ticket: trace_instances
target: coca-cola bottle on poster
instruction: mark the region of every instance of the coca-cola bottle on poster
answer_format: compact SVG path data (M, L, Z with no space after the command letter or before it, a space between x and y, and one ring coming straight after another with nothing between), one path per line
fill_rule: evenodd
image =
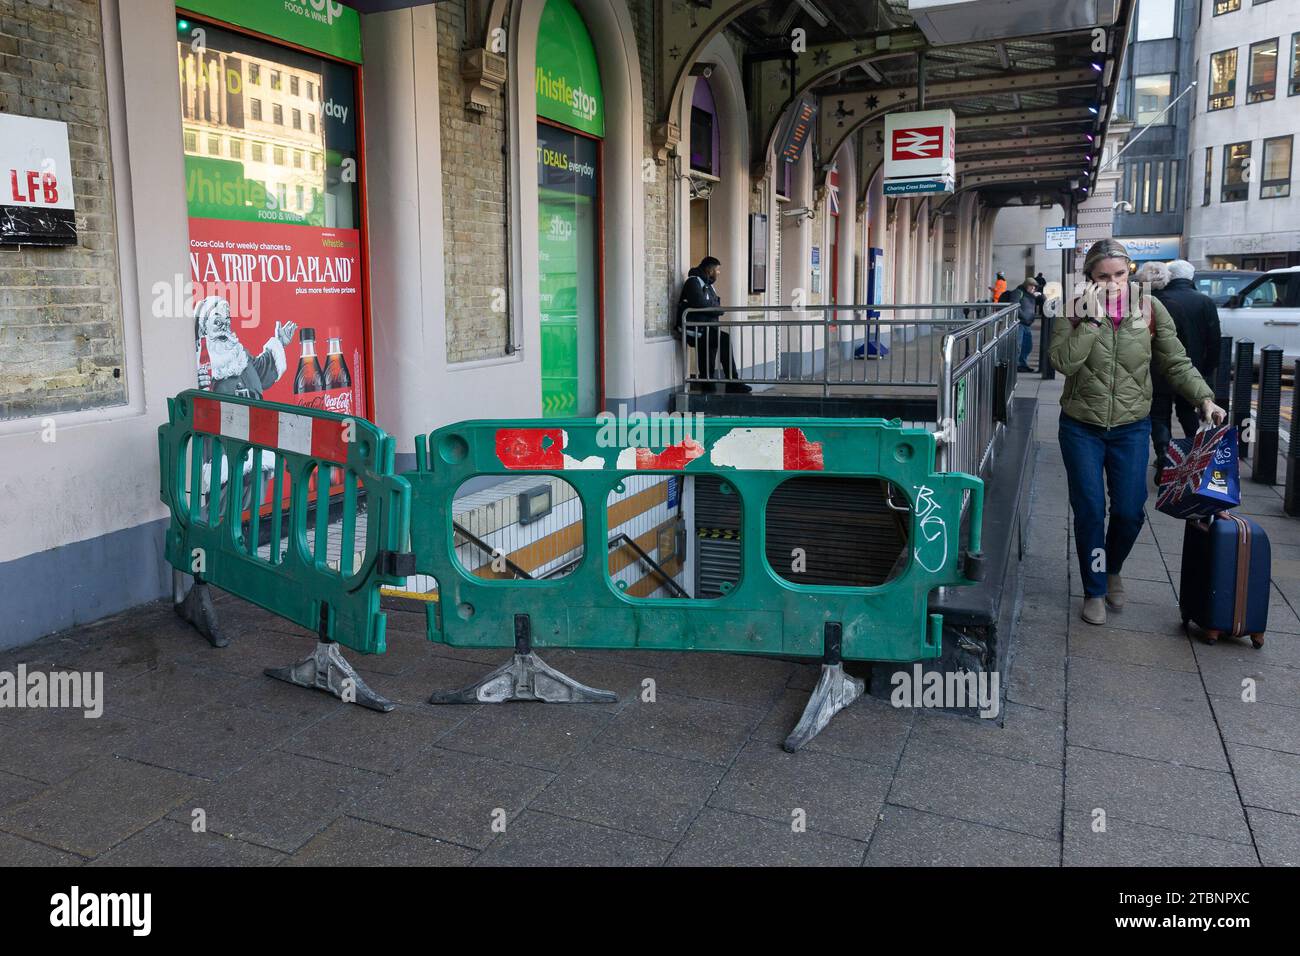
M325 371L325 377L326 389L346 389L352 387L352 379L342 352L340 329L332 326L329 330L328 349Z
M206 337L200 337L197 346L197 363L198 383L201 388L209 386L211 381L211 359L207 347Z
M324 391L326 387L324 374L315 351L315 330L310 328L301 328L300 335L302 353L295 377L293 390L295 394L319 391Z

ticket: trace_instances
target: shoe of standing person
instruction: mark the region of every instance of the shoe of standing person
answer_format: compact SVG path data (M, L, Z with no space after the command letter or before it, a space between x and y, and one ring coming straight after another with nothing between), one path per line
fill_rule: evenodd
M1123 609L1125 602L1125 591L1123 582L1119 574L1109 574L1107 578L1108 588L1106 598L1106 603L1112 608L1116 610Z
M726 384L725 391L728 393L752 393L752 387L745 383L731 382Z
M1106 607L1105 600L1101 597L1086 597L1083 604L1081 617L1085 622L1096 625L1104 625L1106 621Z

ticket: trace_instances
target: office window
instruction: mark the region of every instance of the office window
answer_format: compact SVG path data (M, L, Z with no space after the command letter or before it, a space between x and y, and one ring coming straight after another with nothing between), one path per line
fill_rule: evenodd
M1185 208L1189 210L1192 206L1192 196L1193 198L1191 178L1194 171L1194 154L1189 154L1188 159L1187 168L1188 186L1185 199Z
M302 115L300 109L293 109L291 114L292 122L292 129L302 130Z
M1291 69L1288 96L1300 95L1300 33L1294 33L1291 39Z
M260 64L256 63L250 63L249 66L248 80L249 84L260 84Z
M196 153L198 149L197 136L197 132L193 130L184 130L184 148L186 152L192 153Z
M243 158L243 141L241 140L232 138L230 142L230 158L239 160Z
M1278 53L1278 38L1252 44L1249 49L1247 103L1252 103L1273 100L1276 94L1276 88Z
M273 161L276 166L284 166L286 153L284 147L276 146L273 149Z
M313 134L316 132L316 119L314 114L308 113L307 115L309 132Z
M1136 40L1141 41L1174 37L1175 0L1140 0L1137 16L1137 29Z
M1138 208L1138 194L1139 168L1136 163L1128 163L1129 179L1129 193L1128 198L1132 211L1136 212Z
M1164 211L1165 181L1165 165L1163 161L1156 164L1156 177L1154 203L1154 211L1159 213Z
M1218 16L1239 10L1241 5L1241 0L1213 0L1213 15Z
M310 156L310 168L312 172L318 171L319 155L313 152Z
M1293 139L1292 134L1263 140L1263 172L1260 191L1260 199L1289 197Z
M306 97L309 101L314 99L314 86L313 81L309 80L306 83Z
M1211 58L1207 109L1211 111L1228 108L1235 106L1235 86L1237 67L1237 52L1235 48L1214 53Z
M1146 213L1150 212L1151 188L1151 162L1145 162L1142 164L1143 170L1142 192L1141 199L1141 212Z
M209 155L213 156L217 156L221 155L221 139L217 136L210 135L207 139L207 150Z
M303 162L303 153L299 150L294 150L293 155L293 166L296 168L302 168Z
M276 184L277 208L282 209L287 208L287 186L283 183Z
M263 117L262 101L257 98L251 98L250 103L252 119L260 121Z
M290 76L290 94L294 96L299 96L300 82L299 77L295 76Z
M298 184L295 188L295 199L296 203L295 208L300 211L302 211L304 207L304 187Z
M1169 175L1168 179L1166 209L1172 212L1177 209L1178 205L1177 195L1179 171L1179 160L1171 160L1169 166Z
M1139 127L1153 121L1164 123L1169 121L1167 115L1157 120L1168 106L1171 98L1172 74L1161 74L1134 77L1135 115L1136 122Z
M282 89L282 75L280 71L272 70L270 73L270 89L278 91Z
M283 109L282 105L278 104L273 104L272 109L272 121L277 125L284 125Z
M1204 176L1202 206L1209 206L1212 196L1212 167L1213 147L1206 147L1204 161Z
M251 153L252 161L260 163L264 161L264 146L260 143L254 142L251 147Z
M1251 154L1251 142L1224 145L1224 166L1221 193L1221 203L1245 201L1248 197L1249 183L1246 177L1247 164L1249 163Z

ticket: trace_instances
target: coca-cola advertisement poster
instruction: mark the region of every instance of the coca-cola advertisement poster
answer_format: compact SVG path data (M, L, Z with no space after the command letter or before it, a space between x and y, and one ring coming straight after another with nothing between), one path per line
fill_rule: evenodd
M297 405L366 418L361 287L360 234L357 229L316 227L311 225L198 218L190 218L190 269L195 288L194 308L199 385L215 392Z

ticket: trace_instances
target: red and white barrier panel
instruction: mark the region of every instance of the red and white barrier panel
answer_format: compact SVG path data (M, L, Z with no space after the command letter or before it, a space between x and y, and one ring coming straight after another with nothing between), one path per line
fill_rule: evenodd
M235 439L271 449L299 454L342 465L348 461L345 433L349 423L209 398L195 398L192 420L196 431Z
M746 470L772 470L799 471L824 469L822 442L809 441L801 429L796 427L733 428L715 442L709 459L711 464ZM498 429L495 435L496 454L504 467L513 470L573 470L606 468L605 460L596 454L580 460L564 453L568 438L562 427ZM629 447L621 450L614 467L619 470L682 470L692 461L704 455L704 446L696 439L688 438L657 452L644 448Z

